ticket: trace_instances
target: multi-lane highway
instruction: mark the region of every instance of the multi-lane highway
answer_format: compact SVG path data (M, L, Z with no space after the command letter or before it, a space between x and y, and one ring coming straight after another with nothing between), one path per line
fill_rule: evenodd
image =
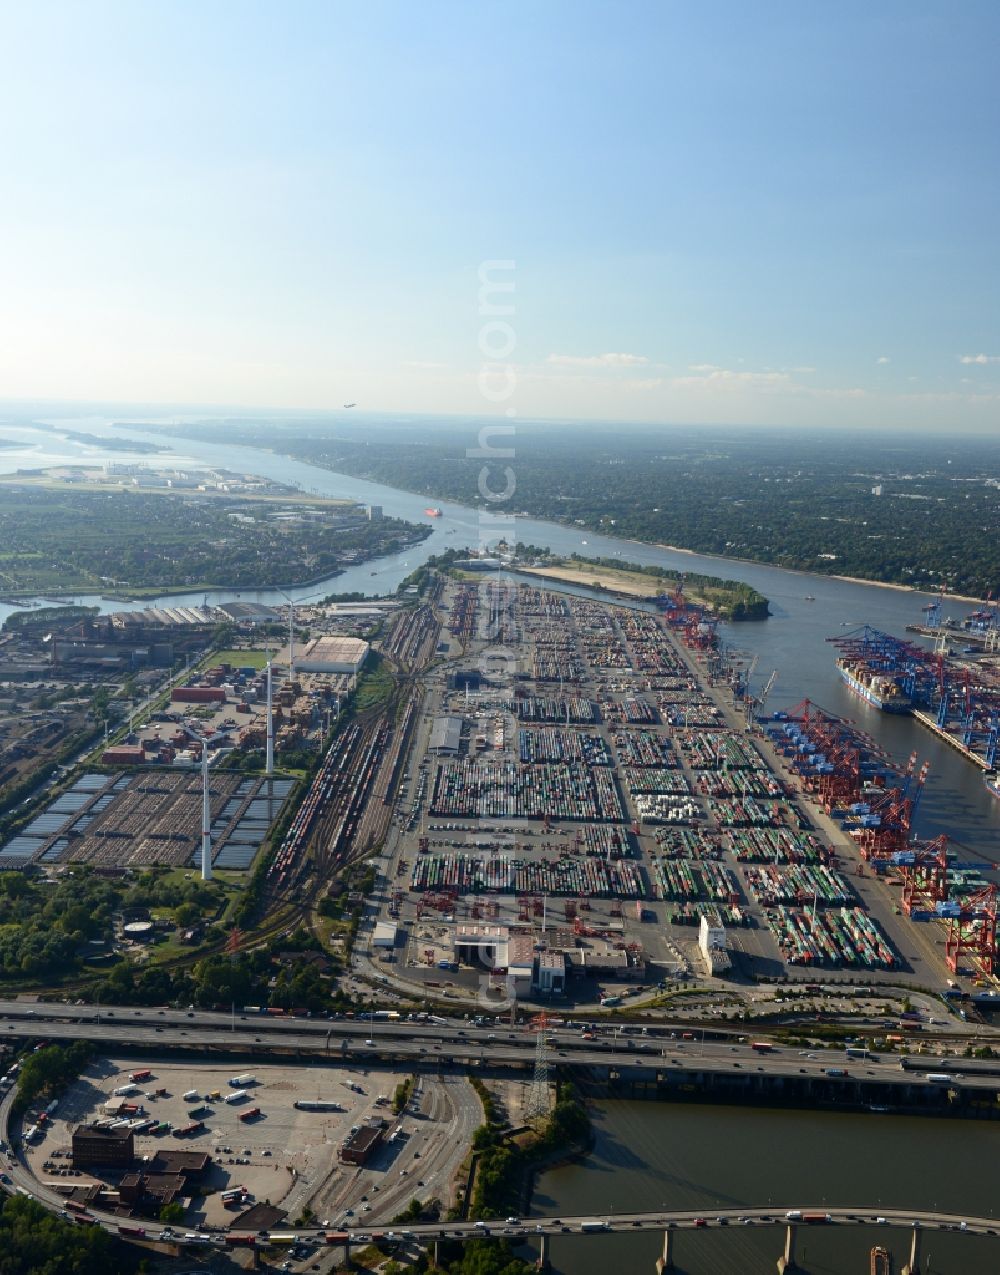
M0 1037L28 1034L51 1039L90 1039L109 1046L147 1047L152 1052L181 1047L244 1051L262 1056L275 1053L366 1061L451 1062L473 1066L522 1067L531 1066L536 1042L533 1032L493 1025L488 1027L439 1019L432 1022L296 1018L196 1010L79 1006L8 1001L0 1003ZM902 1060L892 1055L848 1058L843 1050L799 1050L783 1047L759 1052L737 1035L721 1040L698 1040L693 1032L667 1029L624 1035L619 1031L587 1032L558 1026L550 1032L551 1060L565 1067L668 1070L815 1078L892 1085L927 1083L926 1074L948 1075L961 1089L1000 1090L1000 1068L995 1064L926 1055Z
M54 1004L0 1001L0 1034L45 1039L92 1039L109 1048L122 1044L154 1055L171 1047L291 1054L301 1059L346 1057L354 1065L396 1060L482 1064L493 1067L531 1065L535 1036L521 1029L438 1019L432 1022L291 1018L211 1011ZM721 1040L682 1039L684 1032L668 1029L626 1037L562 1026L551 1030L552 1057L561 1065L754 1074L808 1076L898 1084L936 1084L929 1076L949 1074L951 1085L1000 1091L1000 1065L955 1058L911 1057L904 1072L897 1057L846 1059L842 1050L755 1049L737 1036ZM992 1219L906 1210L875 1210L870 1206L816 1210L790 1202L787 1208L745 1208L706 1212L682 1210L580 1217L516 1219L486 1223L415 1224L392 1232L383 1228L338 1233L298 1228L294 1234L305 1244L363 1244L375 1236L417 1243L443 1240L472 1241L488 1236L549 1241L560 1234L609 1234L638 1230L696 1230L729 1226L844 1225L941 1229L996 1236L999 1225ZM25 1192L65 1216L65 1199L38 1181L19 1158L2 1156L6 1189ZM226 1237L210 1229L172 1232L154 1224L143 1228L143 1239L183 1245L223 1245ZM113 1232L141 1225L90 1209L92 1220ZM0 1104L0 1135L5 1138L13 1089ZM251 1242L263 1245L273 1237L261 1232ZM281 1242L288 1244L288 1229L280 1231Z

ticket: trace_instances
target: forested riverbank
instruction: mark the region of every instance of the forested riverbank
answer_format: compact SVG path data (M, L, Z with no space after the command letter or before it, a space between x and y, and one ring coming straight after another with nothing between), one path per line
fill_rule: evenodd
M1000 576L1000 443L991 439L914 439L897 435L796 436L786 432L742 430L685 432L617 426L612 430L549 423L519 426L509 449L517 456L486 463L488 489L504 489L509 464L515 485L503 508L622 538L817 573L931 589L945 585L948 592L986 598ZM287 426L269 430L247 421L178 426L174 432L189 436L267 446L308 463L398 487L431 498L453 499L468 505L490 506L479 487L485 460L476 452L478 426L429 427L422 433L400 426L365 432Z

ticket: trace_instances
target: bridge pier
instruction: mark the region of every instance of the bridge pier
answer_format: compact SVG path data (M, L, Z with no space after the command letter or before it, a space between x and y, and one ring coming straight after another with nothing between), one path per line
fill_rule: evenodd
M540 1252L536 1264L537 1268L542 1271L547 1271L550 1269L549 1242L550 1238L548 1234L542 1233L540 1240Z
M435 1239L433 1242L433 1259L435 1267L439 1267L441 1264L441 1243L439 1239Z
M656 1260L656 1267L657 1275L663 1275L663 1273L674 1269L673 1256L673 1244L674 1232L670 1229L665 1229L664 1232L662 1256Z
M795 1260L797 1226L793 1223L788 1223L786 1227L786 1236L784 1252L777 1262L778 1271L783 1275L787 1272L794 1272L798 1270Z
M901 1275L919 1275L922 1241L922 1229L915 1226L912 1230L909 1261L902 1269Z

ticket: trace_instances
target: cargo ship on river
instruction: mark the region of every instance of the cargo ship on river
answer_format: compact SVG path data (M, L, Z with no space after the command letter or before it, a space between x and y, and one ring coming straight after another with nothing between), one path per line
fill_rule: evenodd
M429 507L424 509L424 514L429 517L435 518L439 518L443 516L443 510L438 507Z
M873 706L884 712L898 714L911 714L913 707L912 698L904 692L892 676L872 670L865 665L856 663L843 656L835 662L842 679L852 692Z

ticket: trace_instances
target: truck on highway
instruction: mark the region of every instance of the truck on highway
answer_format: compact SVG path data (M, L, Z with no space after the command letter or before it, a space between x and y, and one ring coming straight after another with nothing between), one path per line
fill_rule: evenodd
M608 1223L603 1220L588 1220L580 1223L579 1229L581 1233L593 1233L605 1231L609 1229Z
M957 1076L945 1073L927 1073L925 1078L928 1084L955 1084L960 1079Z

